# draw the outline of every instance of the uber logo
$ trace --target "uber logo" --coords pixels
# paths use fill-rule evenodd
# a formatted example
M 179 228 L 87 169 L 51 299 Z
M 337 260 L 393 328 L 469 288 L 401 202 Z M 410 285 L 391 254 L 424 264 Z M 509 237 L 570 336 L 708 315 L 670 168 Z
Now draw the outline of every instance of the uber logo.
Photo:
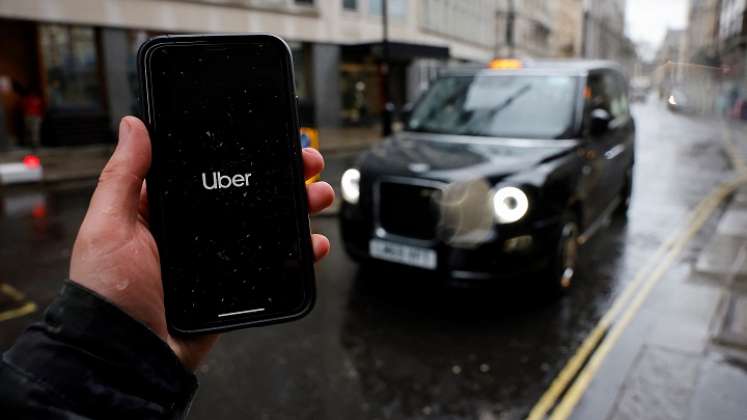
M 224 175 L 219 172 L 212 172 L 210 183 L 207 178 L 211 177 L 202 172 L 202 184 L 204 188 L 208 190 L 219 189 L 224 189 L 232 187 L 243 187 L 248 186 L 251 173 L 241 174 L 237 174 L 232 176 Z

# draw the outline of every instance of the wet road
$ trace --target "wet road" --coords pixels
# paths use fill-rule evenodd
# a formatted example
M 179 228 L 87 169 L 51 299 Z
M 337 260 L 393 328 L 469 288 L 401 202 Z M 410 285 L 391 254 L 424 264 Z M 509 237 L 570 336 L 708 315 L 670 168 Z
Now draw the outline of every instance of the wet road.
M 638 126 L 638 151 L 632 207 L 627 220 L 614 220 L 583 247 L 575 288 L 560 301 L 546 302 L 537 298 L 529 278 L 525 284 L 502 284 L 487 290 L 447 290 L 430 280 L 395 272 L 363 273 L 344 255 L 334 217 L 313 218 L 313 229 L 328 235 L 334 247 L 329 257 L 318 265 L 318 304 L 310 317 L 296 323 L 235 332 L 223 336 L 199 372 L 202 386 L 193 406 L 191 419 L 286 418 L 290 419 L 405 418 L 457 418 L 506 419 L 523 418 L 579 344 L 638 269 L 670 233 L 680 226 L 689 211 L 720 181 L 727 177 L 728 165 L 722 150 L 719 124 L 667 112 L 661 104 L 654 102 L 634 108 Z M 42 307 L 49 303 L 66 272 L 70 248 L 91 191 L 91 183 L 61 185 L 41 192 L 28 189 L 8 191 L 3 197 L 3 211 L 0 223 L 0 280 L 17 288 Z M 5 349 L 33 316 L 0 322 L 0 348 Z M 325 176 L 333 181 L 355 156 L 341 156 L 330 160 Z M 0 299 L 0 310 L 12 303 Z

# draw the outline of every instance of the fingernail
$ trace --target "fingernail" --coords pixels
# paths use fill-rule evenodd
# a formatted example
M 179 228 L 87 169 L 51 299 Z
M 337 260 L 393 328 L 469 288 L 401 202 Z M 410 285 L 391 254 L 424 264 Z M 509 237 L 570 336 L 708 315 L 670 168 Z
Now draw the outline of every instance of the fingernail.
M 120 122 L 119 131 L 119 142 L 121 142 L 129 137 L 129 135 L 131 131 L 131 126 L 127 118 L 122 118 Z

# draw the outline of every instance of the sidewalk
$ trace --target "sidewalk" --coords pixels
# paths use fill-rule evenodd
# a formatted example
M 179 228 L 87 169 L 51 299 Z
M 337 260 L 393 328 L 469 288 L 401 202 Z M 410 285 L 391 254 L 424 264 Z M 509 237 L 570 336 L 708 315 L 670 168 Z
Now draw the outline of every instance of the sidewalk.
M 715 280 L 722 288 L 722 295 L 716 321 L 713 326 L 713 343 L 723 352 L 747 365 L 747 188 L 743 188 L 735 196 L 731 205 L 720 221 L 716 234 L 700 256 L 695 267 L 696 271 Z
M 4 153 L 0 153 L 0 163 L 11 162 L 20 162 L 26 154 L 36 154 L 41 160 L 44 171 L 43 182 L 56 182 L 81 179 L 96 178 L 112 153 L 114 145 L 99 144 L 99 145 L 65 147 L 43 148 L 33 151 L 29 149 L 18 149 Z M 381 140 L 380 129 L 377 125 L 372 127 L 336 128 L 323 128 L 319 130 L 320 150 L 330 157 L 339 154 L 354 153 L 367 148 Z
M 115 145 L 103 144 L 96 145 L 46 148 L 34 150 L 28 149 L 18 149 L 4 153 L 0 153 L 0 163 L 11 162 L 20 162 L 26 154 L 35 154 L 40 158 L 43 169 L 43 182 L 54 182 L 92 178 L 96 178 L 112 153 Z
M 613 420 L 702 420 L 747 420 L 747 186 L 743 185 L 734 194 L 711 237 L 700 239 L 706 243 L 693 262 L 682 261 L 670 267 L 662 282 L 655 287 L 602 363 L 569 418 L 576 419 Z M 747 139 L 745 127 L 731 127 L 731 149 L 729 153 L 736 173 L 745 173 L 740 164 L 747 155 Z

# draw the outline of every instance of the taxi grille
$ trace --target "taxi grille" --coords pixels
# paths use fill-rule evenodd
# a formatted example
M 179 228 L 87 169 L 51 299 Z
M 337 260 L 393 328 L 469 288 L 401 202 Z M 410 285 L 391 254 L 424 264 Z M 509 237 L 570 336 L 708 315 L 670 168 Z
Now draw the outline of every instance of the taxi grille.
M 438 203 L 441 193 L 439 189 L 417 185 L 387 182 L 382 182 L 379 186 L 379 222 L 381 227 L 389 233 L 401 236 L 425 240 L 435 239 L 439 220 L 439 208 Z

